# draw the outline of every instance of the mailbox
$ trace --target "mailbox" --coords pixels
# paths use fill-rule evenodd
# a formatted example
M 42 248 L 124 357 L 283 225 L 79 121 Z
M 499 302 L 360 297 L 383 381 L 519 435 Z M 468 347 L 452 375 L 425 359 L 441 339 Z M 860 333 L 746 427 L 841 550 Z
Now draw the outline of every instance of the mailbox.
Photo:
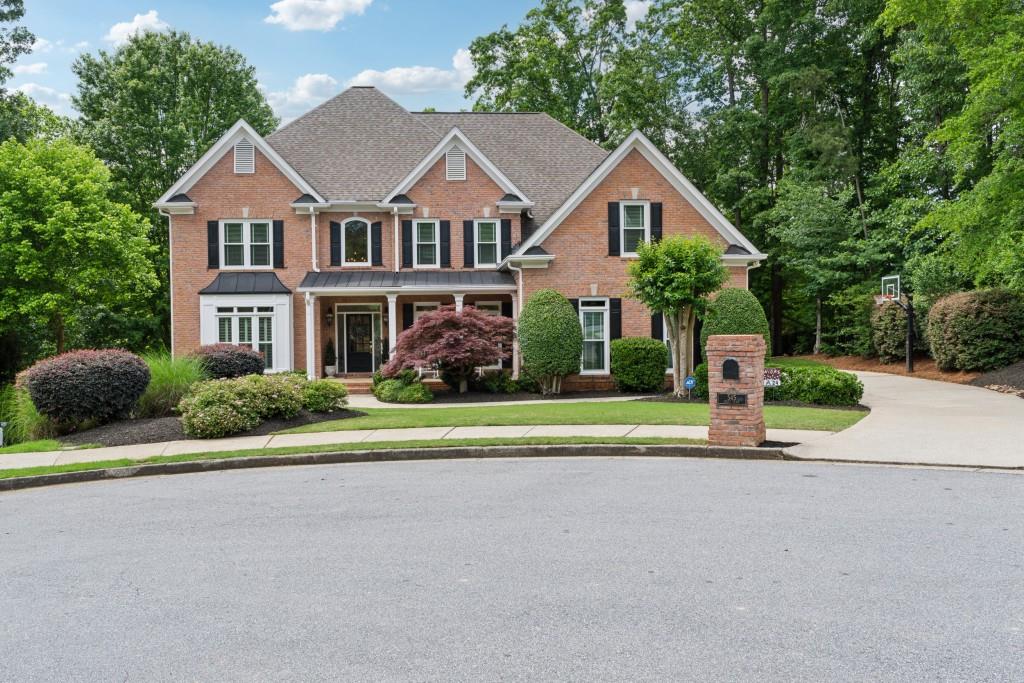
M 727 358 L 722 365 L 722 376 L 723 380 L 739 380 L 739 364 L 734 358 Z

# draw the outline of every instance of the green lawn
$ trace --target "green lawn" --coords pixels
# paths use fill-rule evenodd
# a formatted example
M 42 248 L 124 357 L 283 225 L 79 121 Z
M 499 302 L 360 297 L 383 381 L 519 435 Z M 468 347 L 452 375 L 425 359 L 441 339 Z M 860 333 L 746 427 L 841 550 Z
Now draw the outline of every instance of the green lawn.
M 782 356 L 771 357 L 770 364 L 783 368 L 810 367 L 821 366 L 825 364 L 818 361 L 805 358 L 797 358 Z
M 64 448 L 59 441 L 51 439 L 38 440 L 20 443 L 0 448 L 0 455 L 5 454 L 43 452 L 61 450 Z M 99 447 L 99 444 L 86 444 L 75 447 L 75 450 Z
M 469 446 L 474 447 L 509 445 L 558 445 L 603 444 L 656 445 L 680 444 L 697 445 L 704 444 L 705 440 L 678 438 L 583 437 L 529 437 L 525 438 L 495 438 L 415 440 L 398 442 L 366 442 L 311 446 L 196 453 L 171 456 L 155 456 L 139 460 L 123 459 L 63 465 L 0 470 L 0 479 L 100 469 L 126 467 L 143 464 L 167 463 L 247 457 L 307 454 L 311 453 L 386 450 Z
M 483 407 L 409 408 L 370 408 L 363 410 L 364 416 L 328 421 L 294 428 L 281 433 L 292 433 L 416 427 L 587 424 L 705 425 L 709 424 L 709 405 L 701 403 L 676 403 L 641 401 L 616 401 L 612 402 L 532 404 Z M 839 431 L 853 425 L 867 414 L 863 411 L 783 406 L 766 406 L 765 418 L 768 428 L 779 428 Z

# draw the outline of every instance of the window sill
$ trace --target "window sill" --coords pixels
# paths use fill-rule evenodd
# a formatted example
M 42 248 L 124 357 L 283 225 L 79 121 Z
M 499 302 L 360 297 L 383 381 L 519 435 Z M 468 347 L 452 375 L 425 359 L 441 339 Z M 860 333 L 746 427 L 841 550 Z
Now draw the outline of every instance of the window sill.
M 578 374 L 582 376 L 610 376 L 610 372 L 606 370 L 581 370 Z
M 346 268 L 367 268 L 372 267 L 372 264 L 367 262 L 355 262 L 351 263 L 345 262 L 347 263 L 342 263 L 341 267 Z
M 414 265 L 413 268 L 415 270 L 439 270 L 441 267 L 438 265 Z
M 256 270 L 261 271 L 270 270 L 274 270 L 274 266 L 220 266 L 217 270 L 226 270 L 239 271 Z

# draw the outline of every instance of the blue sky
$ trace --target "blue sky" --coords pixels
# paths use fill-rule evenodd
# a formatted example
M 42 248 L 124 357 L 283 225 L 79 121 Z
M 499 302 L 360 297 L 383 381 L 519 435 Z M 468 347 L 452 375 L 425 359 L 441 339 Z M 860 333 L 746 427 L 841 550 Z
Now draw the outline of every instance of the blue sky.
M 15 77 L 7 84 L 66 114 L 73 113 L 69 99 L 77 85 L 69 66 L 79 53 L 111 49 L 141 28 L 186 30 L 197 38 L 235 47 L 256 69 L 257 77 L 275 110 L 285 120 L 291 119 L 351 84 L 376 84 L 409 110 L 432 106 L 442 110 L 456 110 L 469 105 L 462 95 L 462 86 L 472 71 L 465 49 L 474 37 L 496 30 L 503 24 L 516 25 L 537 0 L 205 0 L 104 0 L 98 3 L 79 0 L 27 0 L 23 23 L 38 37 L 36 50 L 15 63 Z

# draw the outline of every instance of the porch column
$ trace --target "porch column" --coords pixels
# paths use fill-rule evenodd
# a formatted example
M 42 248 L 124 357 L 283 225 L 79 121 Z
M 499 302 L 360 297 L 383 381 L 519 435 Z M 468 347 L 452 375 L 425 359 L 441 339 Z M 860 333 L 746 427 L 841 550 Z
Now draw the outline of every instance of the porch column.
M 312 380 L 317 379 L 317 375 L 315 351 L 315 327 L 316 315 L 315 308 L 316 296 L 307 291 L 305 294 L 305 323 L 306 359 L 307 379 Z
M 388 324 L 389 346 L 389 359 L 395 348 L 397 337 L 397 308 L 396 303 L 398 294 L 387 293 L 388 309 Z
M 517 323 L 518 319 L 519 307 L 518 297 L 516 293 L 511 293 L 512 315 L 512 319 L 514 326 L 514 335 L 512 357 L 512 379 L 518 379 L 520 375 L 520 356 Z
M 455 309 L 457 313 L 461 313 L 463 307 L 464 293 L 456 293 L 452 296 L 454 296 L 455 305 Z

